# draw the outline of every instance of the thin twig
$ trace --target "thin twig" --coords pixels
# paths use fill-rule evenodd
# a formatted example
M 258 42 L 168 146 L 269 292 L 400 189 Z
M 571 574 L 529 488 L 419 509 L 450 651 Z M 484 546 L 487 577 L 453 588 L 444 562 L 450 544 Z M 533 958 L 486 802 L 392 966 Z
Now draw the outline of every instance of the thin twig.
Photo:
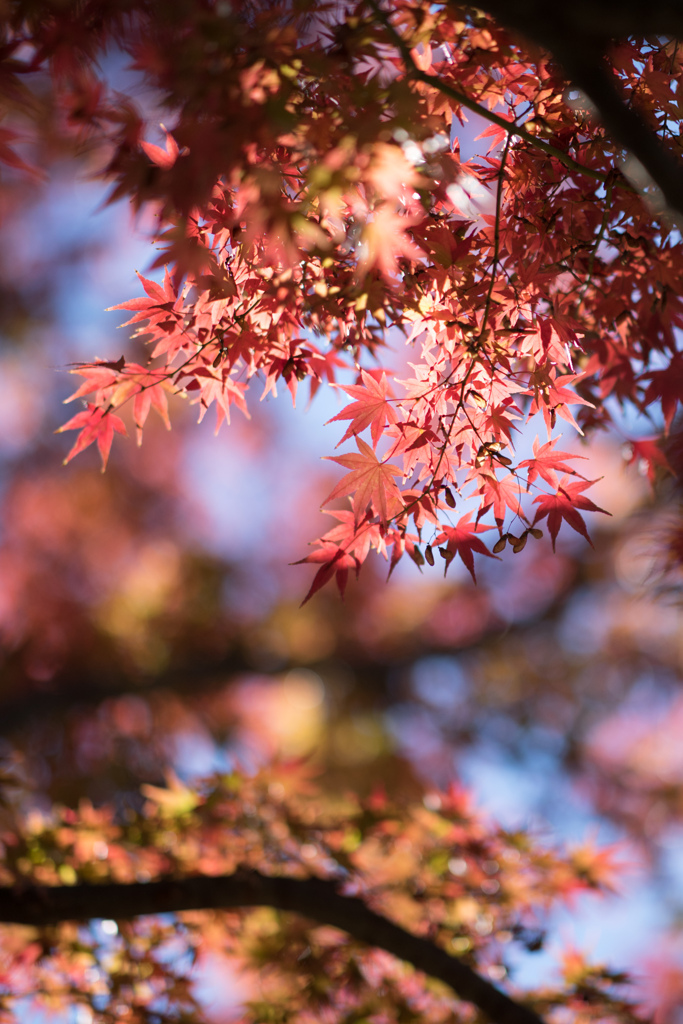
M 589 258 L 586 280 L 580 295 L 580 301 L 582 301 L 588 288 L 592 282 L 593 271 L 595 259 L 600 245 L 604 238 L 611 210 L 611 203 L 613 184 L 611 180 L 607 183 L 605 199 L 605 206 L 600 228 Z
M 500 166 L 497 178 L 497 187 L 494 232 L 494 253 L 482 324 L 479 334 L 479 339 L 481 339 L 486 329 L 490 308 L 492 294 L 496 279 L 499 260 L 500 246 L 500 221 L 502 198 L 502 187 L 506 163 L 512 139 L 512 132 L 508 131 L 506 142 L 501 157 Z

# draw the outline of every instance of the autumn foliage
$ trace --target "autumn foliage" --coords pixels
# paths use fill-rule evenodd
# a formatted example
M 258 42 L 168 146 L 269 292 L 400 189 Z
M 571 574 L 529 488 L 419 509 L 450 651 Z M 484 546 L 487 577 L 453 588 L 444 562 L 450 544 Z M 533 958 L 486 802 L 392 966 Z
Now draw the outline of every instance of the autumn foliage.
M 474 575 L 474 555 L 521 548 L 546 523 L 553 542 L 564 524 L 588 537 L 583 511 L 597 511 L 574 453 L 556 454 L 552 434 L 559 421 L 589 431 L 635 414 L 660 411 L 668 431 L 681 395 L 675 332 L 681 321 L 678 233 L 669 215 L 652 216 L 652 199 L 635 188 L 621 167 L 621 153 L 573 91 L 550 54 L 526 55 L 504 30 L 483 16 L 398 4 L 385 10 L 361 4 L 357 11 L 331 7 L 219 12 L 217 8 L 180 10 L 145 43 L 135 31 L 126 43 L 157 86 L 168 91 L 174 115 L 163 148 L 147 140 L 152 129 L 128 112 L 123 140 L 114 130 L 124 117 L 120 104 L 102 93 L 81 130 L 91 135 L 106 128 L 116 145 L 106 175 L 115 182 L 113 194 L 159 210 L 157 265 L 169 267 L 163 287 L 143 277 L 144 296 L 118 304 L 149 348 L 150 364 L 98 363 L 74 369 L 84 380 L 72 397 L 89 396 L 89 406 L 62 427 L 81 431 L 68 459 L 96 440 L 105 464 L 114 434 L 124 429 L 117 411 L 130 401 L 138 435 L 152 406 L 166 421 L 169 395 L 187 395 L 203 415 L 213 404 L 219 428 L 232 408 L 248 415 L 246 393 L 260 381 L 260 399 L 284 384 L 295 400 L 299 384 L 309 383 L 312 395 L 344 367 L 358 371 L 357 383 L 342 388 L 352 400 L 333 420 L 349 421 L 342 437 L 358 449 L 333 458 L 348 471 L 325 502 L 348 495 L 353 507 L 305 560 L 320 566 L 308 596 L 334 576 L 343 591 L 349 570 L 358 571 L 372 548 L 396 564 L 406 552 L 422 565 L 425 545 L 438 546 L 447 566 L 458 555 Z M 620 44 L 609 52 L 615 80 L 626 96 L 637 90 L 639 111 L 644 118 L 673 117 L 679 68 L 675 42 L 655 45 Z M 461 162 L 457 132 L 473 110 L 486 123 L 487 155 Z M 398 330 L 411 347 L 410 376 L 398 378 L 381 366 L 386 338 Z M 518 459 L 514 442 L 524 423 L 540 413 L 533 459 Z M 196 80 L 174 73 L 198 58 L 202 46 L 211 57 Z
M 106 469 L 116 433 L 161 450 L 149 414 L 170 428 L 182 400 L 216 416 L 216 432 L 286 390 L 294 403 L 335 388 L 340 410 L 326 424 L 332 488 L 321 504 L 334 522 L 299 562 L 315 568 L 299 618 L 254 622 L 238 603 L 219 613 L 217 570 L 180 548 L 178 524 L 155 514 L 156 548 L 125 510 L 152 507 L 151 483 L 119 465 L 113 483 L 75 481 L 68 504 L 53 477 L 41 479 L 53 510 L 49 527 L 33 529 L 45 510 L 25 479 L 7 491 L 15 522 L 0 556 L 12 595 L 0 611 L 10 681 L 29 679 L 30 693 L 105 710 L 68 712 L 59 744 L 76 766 L 51 765 L 45 813 L 11 797 L 20 775 L 8 768 L 2 836 L 0 1018 L 10 1020 L 33 997 L 79 1021 L 196 1021 L 205 1013 L 191 973 L 212 964 L 232 973 L 236 1019 L 255 1022 L 480 1020 L 480 1014 L 503 1024 L 640 1020 L 645 1011 L 624 975 L 565 949 L 559 983 L 514 988 L 514 956 L 542 948 L 547 916 L 586 893 L 611 893 L 620 870 L 615 850 L 588 842 L 565 851 L 528 831 L 499 828 L 473 809 L 465 791 L 450 781 L 424 789 L 419 750 L 409 768 L 357 733 L 377 756 L 377 786 L 343 746 L 315 720 L 317 675 L 295 672 L 334 655 L 353 675 L 386 678 L 385 706 L 398 663 L 490 638 L 562 601 L 578 577 L 562 544 L 572 531 L 592 544 L 585 513 L 612 514 L 593 500 L 587 455 L 573 441 L 609 430 L 652 488 L 681 471 L 676 420 L 683 397 L 683 244 L 679 228 L 683 207 L 668 171 L 681 160 L 683 58 L 675 31 L 616 35 L 582 63 L 509 21 L 473 7 L 405 0 L 349 2 L 27 2 L 15 0 L 1 8 L 0 90 L 6 127 L 0 127 L 1 199 L 28 201 L 52 161 L 66 154 L 106 186 L 108 203 L 126 201 L 155 246 L 137 296 L 112 295 L 112 307 L 131 336 L 135 354 L 73 364 L 75 412 L 56 432 L 77 432 L 65 463 L 95 444 Z M 637 743 L 611 746 L 579 701 L 585 691 L 602 714 L 611 699 L 606 669 L 595 684 L 571 694 L 561 656 L 538 640 L 532 653 L 480 651 L 481 706 L 462 729 L 478 730 L 504 671 L 518 675 L 510 718 L 564 734 L 567 765 L 580 766 L 602 812 L 647 844 L 683 807 L 664 769 L 651 768 Z M 351 587 L 372 550 L 385 558 L 390 575 L 404 558 L 423 569 L 460 562 L 469 576 L 422 611 L 418 601 L 393 619 Z M 259 751 L 254 771 L 231 765 L 194 785 L 178 780 L 169 747 L 206 721 Z M 294 733 L 314 719 L 322 751 L 314 767 L 305 741 L 264 767 L 284 726 L 259 712 L 258 679 L 276 667 L 298 710 Z M 89 531 L 95 518 L 121 564 L 166 559 L 167 582 L 125 619 L 122 583 L 108 584 Z M 505 565 L 526 550 L 510 620 L 473 586 L 480 566 Z M 675 580 L 681 563 L 680 519 L 661 517 L 664 577 Z M 99 800 L 87 776 L 120 746 L 129 752 Z M 317 619 L 311 598 L 331 581 L 352 601 L 347 621 L 328 603 Z M 197 698 L 192 675 L 231 681 L 230 693 Z M 47 562 L 62 578 L 54 593 L 40 583 Z M 540 676 L 552 676 L 558 700 L 544 704 Z M 122 57 L 136 85 L 121 89 L 115 62 Z M 659 1001 L 661 1021 L 675 1021 L 675 998 Z

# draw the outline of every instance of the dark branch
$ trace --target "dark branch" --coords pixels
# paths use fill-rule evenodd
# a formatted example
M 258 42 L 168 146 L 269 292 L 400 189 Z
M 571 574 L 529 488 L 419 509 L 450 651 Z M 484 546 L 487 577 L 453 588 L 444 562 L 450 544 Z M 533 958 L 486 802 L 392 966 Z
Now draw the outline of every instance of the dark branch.
M 184 698 L 195 699 L 224 689 L 237 678 L 257 672 L 262 675 L 282 673 L 301 666 L 298 660 L 284 660 L 271 668 L 258 664 L 248 646 L 237 643 L 222 657 L 202 662 L 195 656 L 192 660 L 179 656 L 159 674 L 147 678 L 133 675 L 120 666 L 112 663 L 109 677 L 103 679 L 103 674 L 70 664 L 50 681 L 50 690 L 37 690 L 35 682 L 18 670 L 11 674 L 0 670 L 0 738 L 10 738 L 19 731 L 47 721 L 62 722 L 68 714 L 85 713 L 102 705 L 105 701 L 133 693 L 145 700 L 160 692 L 176 694 Z M 483 633 L 469 641 L 450 646 L 432 642 L 423 634 L 408 637 L 402 651 L 370 651 L 362 645 L 345 640 L 343 652 L 343 668 L 352 674 L 357 689 L 381 702 L 389 693 L 394 700 L 396 679 L 421 659 L 446 654 L 459 655 L 482 648 L 488 649 L 504 637 L 519 636 L 521 642 L 542 625 L 552 625 L 558 618 L 577 589 L 586 582 L 584 569 L 577 565 L 572 576 L 550 602 L 522 624 L 502 622 L 493 616 Z M 332 655 L 328 660 L 307 664 L 324 678 L 337 671 L 340 656 Z
M 315 878 L 301 879 L 265 876 L 254 870 L 238 870 L 235 874 L 218 877 L 194 876 L 148 883 L 88 885 L 32 888 L 21 892 L 18 888 L 0 888 L 0 921 L 37 926 L 53 925 L 65 921 L 110 918 L 122 920 L 144 915 L 202 909 L 222 909 L 264 906 L 299 913 L 318 922 L 339 928 L 357 940 L 382 949 L 451 987 L 458 997 L 475 1005 L 495 1024 L 543 1024 L 542 1019 L 533 1011 L 510 998 L 459 960 L 427 940 L 413 935 L 368 908 L 360 898 L 341 895 L 333 882 Z
M 487 0 L 483 7 L 502 23 L 550 51 L 563 66 L 568 77 L 592 102 L 609 136 L 636 157 L 661 191 L 670 210 L 683 214 L 683 162 L 664 148 L 655 131 L 621 98 L 602 58 L 612 40 L 634 35 L 661 35 L 683 39 L 683 3 L 679 0 L 653 0 L 652 4 L 637 0 L 583 0 L 551 7 L 543 0 Z
M 181 664 L 142 680 L 113 665 L 110 679 L 104 681 L 93 671 L 74 672 L 71 667 L 51 680 L 51 690 L 47 692 L 37 689 L 33 680 L 17 673 L 13 692 L 0 700 L 0 738 L 15 738 L 18 731 L 48 722 L 63 722 L 67 715 L 85 714 L 101 706 L 105 701 L 132 694 L 147 700 L 160 693 L 174 694 L 191 701 L 225 689 L 241 676 L 256 672 L 263 676 L 274 676 L 300 667 L 301 661 L 285 659 L 271 670 L 257 666 L 248 651 L 237 648 L 227 656 L 205 664 Z M 523 637 L 540 624 L 554 620 L 575 588 L 573 579 L 565 592 L 521 628 L 517 625 L 507 626 L 495 618 L 483 634 L 472 641 L 450 647 L 421 638 L 405 651 L 373 654 L 360 646 L 347 645 L 342 662 L 344 669 L 352 674 L 357 689 L 381 702 L 393 689 L 395 679 L 422 658 L 447 654 L 459 655 L 495 643 L 504 635 L 512 633 Z M 334 674 L 341 659 L 333 657 L 324 661 L 307 663 L 308 667 L 325 677 Z
M 399 32 L 395 29 L 386 13 L 381 8 L 376 0 L 368 0 L 369 4 L 403 57 L 408 77 L 437 90 L 474 113 L 506 130 L 510 134 L 519 137 L 533 147 L 539 149 L 547 155 L 556 157 L 569 169 L 601 181 L 607 180 L 604 174 L 573 159 L 568 153 L 528 132 L 524 127 L 506 119 L 469 97 L 466 93 L 433 75 L 428 75 L 417 66 L 412 56 L 410 48 Z
M 584 46 L 592 42 L 602 45 L 606 39 L 657 35 L 683 37 L 683 5 L 680 0 L 582 0 L 574 0 L 569 4 L 548 5 L 547 0 L 486 0 L 481 6 L 503 24 L 517 29 L 529 38 L 541 40 L 550 28 L 558 39 L 565 32 L 568 45 L 577 43 Z
M 572 82 L 577 85 L 596 107 L 600 120 L 611 138 L 630 152 L 643 166 L 652 180 L 660 189 L 669 208 L 683 215 L 683 163 L 664 148 L 653 130 L 649 128 L 636 111 L 627 106 L 619 96 L 614 84 L 614 76 L 609 74 L 605 65 L 598 59 L 592 61 L 581 56 L 581 50 L 568 47 L 564 44 L 554 46 L 554 51 Z

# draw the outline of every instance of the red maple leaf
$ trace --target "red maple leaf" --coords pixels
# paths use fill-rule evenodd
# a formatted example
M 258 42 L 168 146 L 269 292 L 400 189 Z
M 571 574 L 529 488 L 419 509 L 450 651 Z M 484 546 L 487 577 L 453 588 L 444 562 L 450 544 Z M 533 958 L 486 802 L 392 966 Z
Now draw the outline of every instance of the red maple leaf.
M 534 521 L 535 524 L 546 516 L 554 550 L 557 535 L 563 519 L 592 545 L 584 520 L 578 509 L 611 515 L 584 496 L 581 492 L 596 482 L 584 480 L 572 482 L 564 475 L 555 494 L 540 493 L 533 501 L 539 505 Z
M 512 418 L 505 413 L 517 414 L 515 418 L 521 418 L 521 411 L 514 403 L 514 399 L 510 397 L 500 404 L 490 405 L 486 411 L 484 421 L 484 432 L 496 436 L 505 436 L 510 446 L 513 446 L 512 430 L 519 432 L 519 428 L 515 426 Z
M 82 366 L 70 371 L 86 378 L 77 390 L 69 397 L 68 402 L 94 391 L 98 392 L 96 404 L 102 407 L 118 408 L 133 396 L 133 416 L 137 431 L 138 443 L 141 443 L 142 430 L 152 406 L 157 410 L 167 429 L 170 429 L 166 391 L 172 391 L 173 387 L 168 378 L 168 374 L 160 370 L 151 370 L 136 363 L 125 363 L 124 356 L 116 363 L 97 362 L 93 364 Z
M 398 259 L 402 257 L 412 261 L 417 261 L 424 257 L 424 253 L 407 233 L 406 229 L 422 222 L 424 217 L 416 214 L 401 215 L 387 202 L 373 210 L 372 219 L 366 223 L 362 235 L 363 250 L 358 265 L 358 270 L 361 277 L 376 266 L 384 278 L 391 282 L 395 279 L 399 271 Z
M 125 326 L 146 319 L 150 312 L 154 310 L 166 310 L 171 309 L 177 298 L 177 294 L 173 287 L 167 271 L 163 289 L 157 282 L 146 278 L 138 272 L 137 276 L 149 298 L 139 297 L 114 306 L 108 307 L 106 311 L 113 311 L 121 309 L 135 312 L 136 316 L 120 326 Z
M 371 548 L 375 547 L 379 550 L 382 546 L 382 541 L 379 524 L 370 522 L 368 517 L 363 518 L 356 524 L 354 513 L 348 510 L 323 510 L 324 514 L 332 516 L 339 521 L 339 525 L 333 527 L 320 538 L 321 542 L 329 542 L 338 545 L 346 552 L 354 555 L 360 563 L 364 562 Z
M 393 479 L 394 476 L 401 476 L 402 472 L 398 467 L 379 461 L 373 450 L 365 441 L 356 437 L 359 454 L 354 453 L 328 458 L 351 470 L 335 487 L 323 504 L 327 504 L 336 498 L 355 493 L 354 505 L 356 526 L 364 514 L 369 502 L 384 525 L 403 510 L 404 506 L 400 491 Z
M 402 497 L 409 512 L 413 516 L 415 524 L 418 530 L 422 528 L 426 522 L 430 522 L 437 526 L 441 525 L 440 524 L 437 513 L 438 504 L 435 505 L 435 500 L 431 494 L 427 492 L 416 490 L 406 490 L 402 492 Z
M 332 349 L 325 353 L 321 353 L 314 345 L 309 342 L 308 347 L 311 352 L 310 362 L 312 370 L 310 378 L 310 398 L 313 399 L 324 379 L 331 384 L 335 383 L 335 368 L 347 369 L 347 364 L 339 356 L 336 350 Z
M 324 510 L 325 514 L 332 515 L 340 522 L 316 542 L 320 547 L 306 557 L 292 564 L 322 563 L 302 604 L 304 604 L 334 576 L 339 590 L 343 597 L 347 582 L 349 569 L 355 569 L 356 577 L 372 546 L 386 551 L 386 546 L 380 534 L 379 524 L 371 523 L 366 516 L 357 525 L 353 512 L 346 510 Z
M 8 144 L 10 142 L 21 141 L 22 137 L 17 132 L 4 128 L 0 128 L 0 161 L 6 165 L 22 171 L 31 176 L 40 179 L 45 177 L 45 173 L 41 170 L 22 159 Z
M 562 460 L 567 459 L 583 459 L 587 457 L 563 451 L 555 451 L 554 447 L 558 439 L 554 439 L 540 446 L 538 435 L 533 443 L 534 458 L 520 462 L 519 469 L 528 468 L 528 482 L 530 486 L 539 474 L 551 486 L 557 488 L 558 484 L 558 479 L 556 471 L 577 475 L 575 470 Z
M 530 374 L 530 392 L 533 396 L 528 415 L 529 419 L 541 409 L 549 433 L 554 425 L 553 413 L 557 413 L 580 432 L 582 432 L 569 408 L 570 405 L 578 404 L 594 408 L 593 403 L 579 396 L 565 385 L 570 385 L 585 375 L 581 374 L 570 374 L 558 375 L 555 367 L 542 367 Z
M 357 400 L 344 408 L 340 413 L 330 419 L 327 423 L 348 419 L 352 421 L 339 443 L 340 445 L 351 436 L 360 433 L 370 425 L 373 447 L 376 448 L 386 423 L 396 423 L 398 419 L 397 413 L 388 398 L 388 387 L 386 374 L 382 374 L 379 380 L 364 370 L 361 370 L 362 385 L 340 386 L 347 394 Z
M 644 405 L 648 405 L 657 400 L 661 401 L 662 413 L 664 417 L 666 433 L 669 431 L 679 402 L 683 401 L 683 353 L 676 352 L 672 358 L 670 364 L 664 369 L 650 372 L 644 375 L 644 379 L 651 380 L 644 395 Z
M 656 475 L 656 466 L 660 467 L 670 473 L 674 472 L 665 454 L 660 447 L 656 438 L 647 438 L 628 442 L 631 450 L 627 465 L 638 463 L 639 467 L 644 466 L 649 482 L 654 485 Z
M 172 429 L 168 414 L 167 391 L 173 391 L 173 386 L 162 371 L 147 370 L 138 364 L 130 364 L 131 376 L 135 395 L 133 403 L 133 416 L 137 431 L 137 440 L 140 445 L 142 438 L 142 429 L 147 419 L 151 406 L 157 411 L 167 429 Z
M 105 410 L 89 402 L 87 409 L 79 413 L 58 429 L 58 433 L 73 429 L 82 430 L 75 443 L 64 460 L 65 464 L 94 442 L 96 442 L 102 459 L 102 471 L 105 470 L 113 438 L 114 431 L 126 436 L 126 429 L 122 420 L 110 410 Z
M 488 126 L 488 127 L 476 137 L 475 142 L 485 138 L 493 137 L 493 140 L 487 151 L 487 155 L 489 153 L 507 137 L 508 131 L 500 125 L 494 124 Z
M 459 520 L 455 527 L 446 527 L 442 533 L 438 535 L 434 542 L 437 546 L 446 542 L 446 549 L 441 549 L 446 561 L 444 572 L 445 576 L 451 562 L 458 554 L 476 583 L 473 554 L 478 553 L 493 558 L 498 557 L 491 553 L 477 535 L 493 528 L 470 522 L 472 513 L 468 513 Z
M 324 542 L 321 547 L 312 552 L 308 556 L 292 564 L 317 563 L 323 563 L 315 576 L 307 594 L 302 602 L 302 606 L 308 602 L 314 595 L 320 589 L 335 576 L 338 588 L 343 597 L 348 579 L 349 569 L 353 569 L 357 575 L 361 564 L 360 560 L 332 542 Z
M 520 498 L 522 491 L 520 483 L 515 474 L 510 473 L 499 479 L 492 473 L 479 473 L 481 485 L 477 493 L 482 495 L 482 506 L 481 515 L 493 505 L 494 517 L 499 526 L 504 522 L 508 507 L 516 517 L 526 518 L 520 503 Z
M 178 146 L 175 140 L 167 130 L 166 135 L 166 150 L 154 144 L 143 141 L 140 144 L 142 149 L 153 163 L 165 170 L 170 169 L 175 163 L 180 151 Z
M 249 420 L 250 416 L 245 399 L 246 384 L 232 379 L 230 370 L 226 367 L 215 369 L 201 366 L 191 370 L 194 377 L 194 382 L 201 392 L 199 400 L 200 408 L 199 423 L 202 420 L 209 406 L 215 401 L 217 413 L 216 432 L 217 434 L 224 420 L 230 424 L 230 406 L 235 404 Z M 197 390 L 190 385 L 187 389 Z
M 80 385 L 77 390 L 66 399 L 64 403 L 68 403 L 87 394 L 105 389 L 114 385 L 119 378 L 120 366 L 109 362 L 96 362 L 96 363 L 75 368 L 69 372 L 82 376 L 86 378 Z

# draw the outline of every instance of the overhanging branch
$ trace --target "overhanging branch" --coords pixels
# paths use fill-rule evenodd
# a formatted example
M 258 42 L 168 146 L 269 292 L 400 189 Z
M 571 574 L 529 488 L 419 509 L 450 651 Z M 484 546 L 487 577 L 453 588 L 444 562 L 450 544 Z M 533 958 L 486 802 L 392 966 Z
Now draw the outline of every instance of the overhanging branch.
M 569 45 L 578 41 L 579 46 L 594 43 L 601 45 L 606 39 L 633 36 L 662 36 L 683 37 L 683 4 L 678 0 L 578 0 L 565 4 L 549 5 L 547 0 L 482 0 L 481 7 L 506 26 L 517 29 L 530 39 L 542 40 L 550 28 L 559 39 L 564 35 Z
M 459 960 L 428 940 L 415 936 L 368 908 L 360 898 L 340 895 L 334 882 L 318 878 L 298 879 L 286 877 L 270 877 L 253 870 L 240 869 L 231 875 L 217 877 L 193 876 L 147 883 L 86 885 L 0 889 L 0 922 L 39 926 L 54 925 L 61 922 L 106 918 L 122 920 L 144 915 L 203 909 L 230 909 L 264 906 L 297 913 L 321 923 L 339 928 L 357 940 L 382 949 L 451 987 L 459 998 L 474 1004 L 495 1024 L 545 1024 L 536 1013 L 512 999 Z
M 410 48 L 405 40 L 395 28 L 386 13 L 381 8 L 377 0 L 368 0 L 369 5 L 382 24 L 392 41 L 400 52 L 405 65 L 407 75 L 411 80 L 418 81 L 436 90 L 482 118 L 498 126 L 549 156 L 554 156 L 569 169 L 603 182 L 607 180 L 606 175 L 575 160 L 566 152 L 528 132 L 523 126 L 502 117 L 470 97 L 464 92 L 434 75 L 430 75 L 420 69 L 414 61 Z
M 592 60 L 583 58 L 570 46 L 557 44 L 554 51 L 572 82 L 581 89 L 597 109 L 600 120 L 611 138 L 637 158 L 655 184 L 659 187 L 668 207 L 673 211 L 683 214 L 683 163 L 664 148 L 656 133 L 650 129 L 637 112 L 624 103 L 615 88 L 614 79 L 600 59 Z
M 530 39 L 551 51 L 562 65 L 569 79 L 584 92 L 594 105 L 610 137 L 635 156 L 661 191 L 670 209 L 683 216 L 683 162 L 664 148 L 660 139 L 638 114 L 624 103 L 601 60 L 610 38 L 627 35 L 635 31 L 656 31 L 651 26 L 660 25 L 659 32 L 683 36 L 683 5 L 659 0 L 649 14 L 641 9 L 646 5 L 625 3 L 609 0 L 579 6 L 580 15 L 574 5 L 559 5 L 559 12 L 553 13 L 535 0 L 511 3 L 507 0 L 493 0 L 484 6 L 508 28 L 517 29 Z M 606 182 L 606 175 L 575 160 L 566 152 L 528 132 L 525 128 L 496 114 L 466 95 L 463 91 L 420 69 L 414 61 L 409 47 L 377 0 L 367 1 L 402 55 L 408 77 L 433 88 L 470 110 L 518 137 L 531 146 L 557 159 L 570 170 Z M 630 189 L 627 181 L 612 183 Z
M 612 40 L 638 35 L 683 38 L 683 5 L 677 0 L 653 0 L 647 4 L 639 0 L 582 0 L 550 7 L 545 0 L 487 0 L 483 7 L 506 27 L 520 32 L 530 40 L 549 50 L 563 66 L 568 78 L 585 94 L 595 107 L 599 118 L 612 140 L 635 156 L 661 191 L 670 210 L 683 214 L 683 162 L 664 147 L 656 132 L 620 96 L 615 85 L 615 79 L 602 60 Z

